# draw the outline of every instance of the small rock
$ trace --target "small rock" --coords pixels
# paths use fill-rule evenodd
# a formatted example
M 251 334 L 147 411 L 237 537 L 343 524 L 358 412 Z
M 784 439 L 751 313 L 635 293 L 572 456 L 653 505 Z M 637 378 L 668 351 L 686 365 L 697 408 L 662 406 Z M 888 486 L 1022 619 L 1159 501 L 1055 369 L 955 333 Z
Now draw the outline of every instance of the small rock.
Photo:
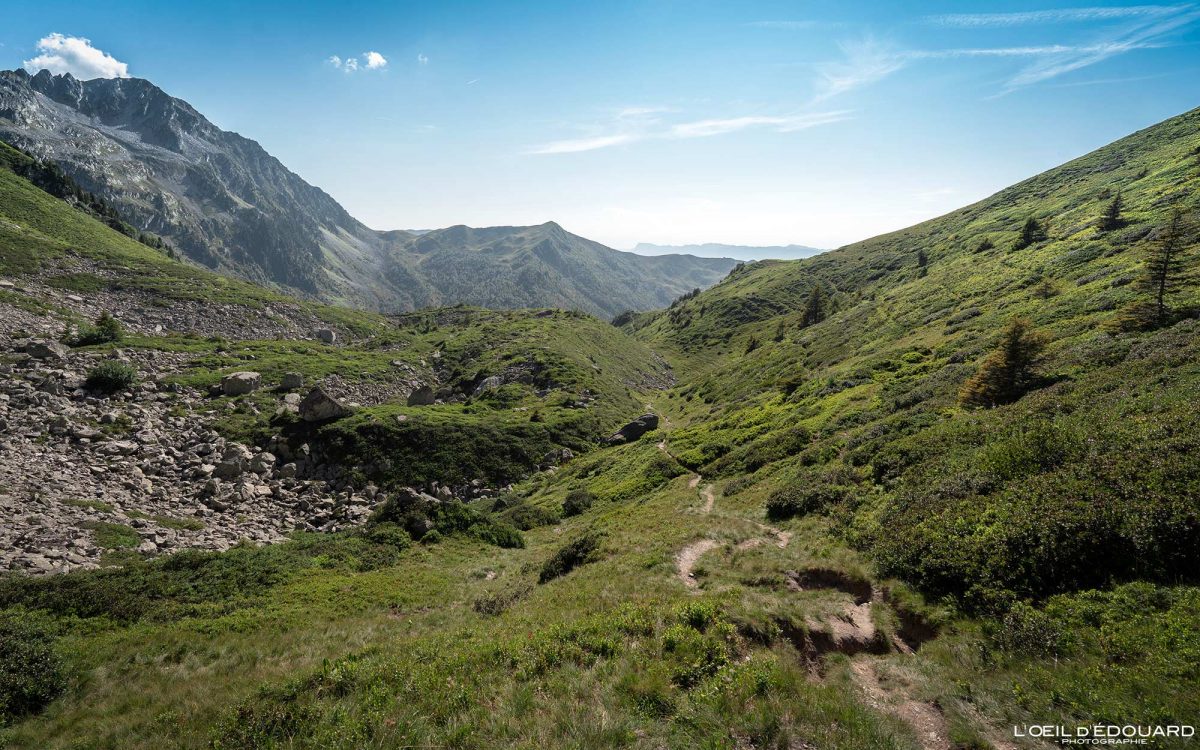
M 220 383 L 221 391 L 224 395 L 241 395 L 251 393 L 261 385 L 261 373 L 246 371 L 232 373 L 223 377 Z

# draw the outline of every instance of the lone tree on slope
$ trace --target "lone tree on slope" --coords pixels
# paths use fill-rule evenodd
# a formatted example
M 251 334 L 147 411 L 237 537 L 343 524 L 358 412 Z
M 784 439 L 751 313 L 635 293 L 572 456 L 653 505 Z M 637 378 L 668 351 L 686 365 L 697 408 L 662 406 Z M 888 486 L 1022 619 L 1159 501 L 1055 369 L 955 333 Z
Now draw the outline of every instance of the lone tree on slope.
M 1190 250 L 1196 243 L 1196 226 L 1191 217 L 1176 208 L 1167 224 L 1147 247 L 1142 270 L 1135 287 L 1142 294 L 1141 298 L 1124 308 L 1108 327 L 1120 331 L 1138 331 L 1151 330 L 1168 325 L 1175 319 L 1175 311 L 1172 307 L 1172 296 L 1193 279 L 1189 272 Z
M 802 322 L 802 327 L 807 327 L 820 322 L 825 319 L 826 314 L 824 293 L 819 283 L 814 285 L 806 302 Z
M 1112 231 L 1120 228 L 1124 226 L 1126 222 L 1122 216 L 1123 201 L 1121 193 L 1119 191 L 1107 206 L 1099 221 L 1099 228 L 1103 231 Z
M 1030 217 L 1026 221 L 1022 228 L 1021 233 L 1016 248 L 1022 249 L 1038 242 L 1042 242 L 1048 238 L 1047 234 L 1036 218 Z
M 1013 318 L 1005 329 L 997 346 L 984 360 L 975 374 L 963 385 L 958 398 L 962 405 L 970 407 L 991 407 L 1015 401 L 1031 389 L 1037 378 L 1036 366 L 1046 343 L 1046 337 L 1034 329 L 1028 320 L 1021 318 Z

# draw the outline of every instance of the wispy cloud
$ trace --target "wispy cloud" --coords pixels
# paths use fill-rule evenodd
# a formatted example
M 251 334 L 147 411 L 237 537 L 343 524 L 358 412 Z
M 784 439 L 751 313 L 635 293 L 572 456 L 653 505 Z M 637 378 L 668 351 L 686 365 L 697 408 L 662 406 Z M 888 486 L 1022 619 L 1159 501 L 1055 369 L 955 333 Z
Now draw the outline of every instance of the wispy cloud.
M 1090 7 L 1003 13 L 971 13 L 925 16 L 925 21 L 934 25 L 967 28 L 998 27 L 1104 21 L 1138 18 L 1170 16 L 1187 9 L 1187 5 L 1140 5 L 1121 7 Z
M 428 65 L 431 59 L 423 53 L 418 53 L 417 58 L 417 63 L 422 66 Z
M 525 153 L 534 154 L 559 154 L 585 152 L 650 140 L 680 140 L 712 137 L 755 128 L 762 128 L 782 133 L 792 132 L 849 119 L 852 113 L 846 110 L 779 116 L 745 116 L 729 118 L 717 118 L 671 123 L 666 123 L 653 114 L 672 111 L 667 108 L 639 108 L 622 109 L 613 117 L 616 132 L 572 139 L 554 141 L 531 148 Z
M 801 115 L 785 116 L 747 116 L 724 119 L 710 119 L 673 125 L 669 132 L 670 137 L 679 138 L 694 138 L 714 136 L 752 128 L 765 127 L 778 132 L 793 132 L 849 119 L 850 111 L 844 110 Z
M 842 42 L 839 46 L 844 59 L 818 64 L 815 101 L 820 102 L 883 79 L 905 66 L 905 56 L 888 46 L 870 37 L 859 40 Z
M 634 142 L 645 139 L 645 134 L 626 133 L 555 141 L 531 148 L 527 153 L 532 154 L 559 154 L 591 151 Z
M 1043 82 L 1133 51 L 1166 47 L 1172 42 L 1170 35 L 1200 19 L 1200 13 L 1191 6 L 1135 6 L 1123 8 L 1088 8 L 1059 11 L 1041 11 L 1019 14 L 971 14 L 978 22 L 969 25 L 982 27 L 1000 25 L 998 18 L 1010 19 L 1005 25 L 1036 22 L 1026 18 L 1123 19 L 1127 21 L 1096 35 L 1085 43 L 934 49 L 903 49 L 869 38 L 840 44 L 842 59 L 822 63 L 817 66 L 814 101 L 821 102 L 879 81 L 917 61 L 963 58 L 1030 58 L 1029 62 L 1005 81 L 998 95 Z
M 362 54 L 367 69 L 377 70 L 386 67 L 388 62 L 383 55 L 375 51 L 369 51 Z
M 85 80 L 100 78 L 121 78 L 128 77 L 128 66 L 106 53 L 94 47 L 89 39 L 69 36 L 58 33 L 53 33 L 37 41 L 36 47 L 39 54 L 23 63 L 24 68 L 33 74 L 45 68 L 55 75 L 69 73 L 77 78 Z
M 1167 36 L 1200 18 L 1200 12 L 1189 10 L 1175 15 L 1128 27 L 1094 44 L 1082 46 L 1062 52 L 1045 55 L 1021 71 L 1007 82 L 1005 90 L 1010 91 L 1026 86 L 1046 81 L 1076 70 L 1091 66 L 1113 57 L 1137 50 L 1165 47 Z

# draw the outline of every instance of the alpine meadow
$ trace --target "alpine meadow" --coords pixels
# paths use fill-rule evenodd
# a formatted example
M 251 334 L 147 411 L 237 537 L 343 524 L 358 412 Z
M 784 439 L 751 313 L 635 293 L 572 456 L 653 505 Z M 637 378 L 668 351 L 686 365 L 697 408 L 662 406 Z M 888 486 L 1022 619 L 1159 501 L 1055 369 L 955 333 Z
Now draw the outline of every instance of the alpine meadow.
M 456 3 L 441 8 L 297 5 L 286 20 L 262 4 L 156 9 L 122 1 L 125 28 L 82 5 L 3 10 L 0 137 L 0 746 L 17 749 L 718 748 L 737 750 L 1031 750 L 1079 744 L 1193 748 L 1200 707 L 1200 109 L 1194 109 L 1196 6 L 1065 7 L 855 3 L 848 9 L 634 2 L 598 7 Z M 283 157 L 331 183 L 329 194 L 284 166 Z M 214 121 L 253 131 L 281 157 Z M 620 105 L 609 115 L 577 96 Z

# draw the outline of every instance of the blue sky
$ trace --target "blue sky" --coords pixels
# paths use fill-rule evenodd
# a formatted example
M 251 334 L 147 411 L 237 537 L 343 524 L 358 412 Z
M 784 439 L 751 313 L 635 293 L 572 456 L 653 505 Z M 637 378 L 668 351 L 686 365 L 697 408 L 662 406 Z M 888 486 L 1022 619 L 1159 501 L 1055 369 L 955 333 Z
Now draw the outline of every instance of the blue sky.
M 558 222 L 573 231 L 622 249 L 644 242 L 838 245 L 904 226 L 960 206 L 1155 122 L 1200 105 L 1200 6 L 1079 3 L 706 2 L 699 0 L 582 3 L 518 2 L 163 3 L 117 1 L 20 3 L 6 9 L 0 40 L 0 66 L 73 66 L 85 73 L 145 77 L 196 106 L 218 125 L 253 138 L 307 180 L 327 190 L 358 218 L 379 229 Z

